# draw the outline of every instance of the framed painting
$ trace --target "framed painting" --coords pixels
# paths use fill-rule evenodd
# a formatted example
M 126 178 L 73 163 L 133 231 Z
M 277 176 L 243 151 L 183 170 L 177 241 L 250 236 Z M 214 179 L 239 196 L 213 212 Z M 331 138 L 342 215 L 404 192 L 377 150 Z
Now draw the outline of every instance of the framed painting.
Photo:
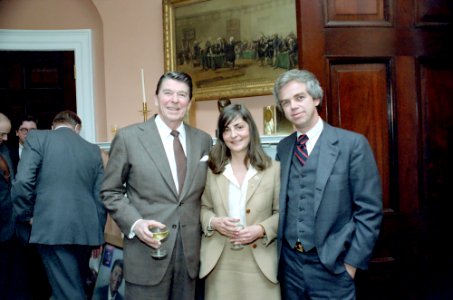
M 296 0 L 163 0 L 164 50 L 164 62 L 166 71 L 180 71 L 188 73 L 193 79 L 195 100 L 212 100 L 222 97 L 233 98 L 271 94 L 275 79 L 286 70 L 299 67 L 298 56 L 298 46 L 296 12 Z

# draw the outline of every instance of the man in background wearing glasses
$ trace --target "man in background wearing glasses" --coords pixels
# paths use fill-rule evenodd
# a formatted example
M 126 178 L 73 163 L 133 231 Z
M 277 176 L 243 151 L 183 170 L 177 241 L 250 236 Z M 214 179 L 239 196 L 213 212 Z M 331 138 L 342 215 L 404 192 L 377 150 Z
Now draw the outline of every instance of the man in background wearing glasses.
M 16 135 L 18 138 L 18 143 L 11 143 L 9 146 L 10 155 L 13 163 L 14 172 L 17 173 L 17 167 L 27 135 L 29 131 L 37 129 L 37 119 L 32 116 L 26 116 L 20 119 L 18 119 L 16 123 L 15 121 Z

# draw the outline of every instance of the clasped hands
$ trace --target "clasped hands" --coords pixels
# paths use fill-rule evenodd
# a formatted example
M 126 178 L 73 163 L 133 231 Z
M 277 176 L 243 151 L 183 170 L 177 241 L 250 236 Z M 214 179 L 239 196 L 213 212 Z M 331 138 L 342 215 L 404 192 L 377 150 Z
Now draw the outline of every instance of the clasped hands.
M 157 227 L 161 228 L 165 227 L 165 225 L 157 221 L 153 220 L 146 220 L 142 219 L 138 221 L 137 222 L 134 227 L 133 230 L 136 236 L 143 242 L 151 247 L 155 249 L 157 249 L 161 246 L 161 242 L 158 240 L 153 238 L 153 234 L 149 229 L 153 227 Z
M 263 228 L 259 225 L 251 225 L 246 227 L 242 229 L 237 227 L 237 223 L 241 220 L 237 218 L 223 217 L 212 217 L 210 225 L 212 229 L 229 238 L 231 243 L 236 244 L 249 244 L 260 238 L 264 236 Z

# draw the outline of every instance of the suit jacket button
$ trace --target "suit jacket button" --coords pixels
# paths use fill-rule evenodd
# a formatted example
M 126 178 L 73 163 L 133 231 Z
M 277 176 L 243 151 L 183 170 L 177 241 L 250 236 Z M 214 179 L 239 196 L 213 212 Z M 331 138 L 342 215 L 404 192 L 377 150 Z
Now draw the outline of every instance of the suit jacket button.
M 177 227 L 176 223 L 175 225 L 174 223 L 172 226 L 173 229 L 176 229 Z
M 252 211 L 250 209 L 246 209 L 246 213 L 248 214 Z
M 258 246 L 256 244 L 252 244 L 252 248 L 256 249 L 255 248 Z

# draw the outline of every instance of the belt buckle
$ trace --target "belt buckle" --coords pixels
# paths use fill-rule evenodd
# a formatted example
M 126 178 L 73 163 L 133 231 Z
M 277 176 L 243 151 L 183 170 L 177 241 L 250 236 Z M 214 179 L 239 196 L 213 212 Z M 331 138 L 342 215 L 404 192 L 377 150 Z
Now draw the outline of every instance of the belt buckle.
M 301 243 L 300 241 L 297 241 L 295 245 L 294 249 L 297 250 L 297 251 L 302 253 L 305 252 L 304 248 Z

